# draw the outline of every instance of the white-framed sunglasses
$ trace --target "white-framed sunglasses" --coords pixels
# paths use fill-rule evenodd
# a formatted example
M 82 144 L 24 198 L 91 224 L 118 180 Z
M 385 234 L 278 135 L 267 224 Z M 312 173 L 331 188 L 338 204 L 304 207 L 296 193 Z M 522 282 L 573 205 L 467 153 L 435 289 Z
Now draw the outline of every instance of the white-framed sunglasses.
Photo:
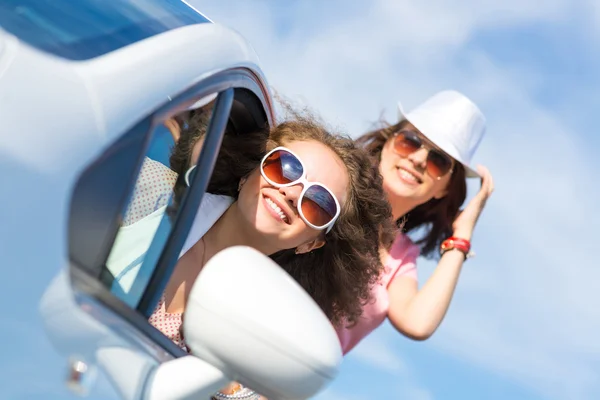
M 299 216 L 308 226 L 316 230 L 326 230 L 326 234 L 330 232 L 341 211 L 340 205 L 336 197 L 330 189 L 320 182 L 311 182 L 307 180 L 305 167 L 299 157 L 290 150 L 284 147 L 278 147 L 268 152 L 264 157 L 260 165 L 260 172 L 263 178 L 271 185 L 278 188 L 293 186 L 299 184 L 303 185 L 303 189 L 297 201 L 297 208 Z M 194 165 L 186 171 L 184 178 L 187 185 L 190 186 L 190 175 L 196 166 Z
M 260 165 L 260 173 L 266 181 L 273 186 L 279 188 L 293 186 L 299 184 L 303 185 L 303 189 L 297 201 L 297 207 L 299 215 L 306 224 L 315 230 L 326 230 L 326 234 L 330 232 L 341 211 L 340 205 L 336 197 L 328 187 L 321 183 L 308 181 L 306 177 L 306 170 L 300 158 L 290 150 L 284 147 L 278 147 L 266 153 Z

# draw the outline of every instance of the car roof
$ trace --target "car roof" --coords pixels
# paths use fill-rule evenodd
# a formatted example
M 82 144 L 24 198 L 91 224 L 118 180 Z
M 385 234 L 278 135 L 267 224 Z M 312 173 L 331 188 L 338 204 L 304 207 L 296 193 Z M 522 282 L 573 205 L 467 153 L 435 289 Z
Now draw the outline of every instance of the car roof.
M 92 153 L 99 153 L 103 148 L 145 115 L 180 93 L 197 81 L 224 70 L 235 68 L 247 69 L 266 86 L 266 80 L 260 68 L 257 55 L 243 37 L 226 27 L 212 23 L 186 26 L 154 36 L 96 58 L 84 61 L 73 61 L 54 56 L 31 47 L 0 29 L 0 61 L 4 66 L 0 81 L 0 93 L 21 93 L 25 96 L 14 96 L 9 106 L 0 108 L 0 121 L 4 121 L 2 129 L 13 132 L 11 140 L 0 142 L 0 151 L 36 168 L 53 168 L 62 162 L 77 162 L 80 154 L 85 159 Z M 76 134 L 72 127 L 80 124 Z M 65 159 L 65 152 L 74 158 Z M 53 135 L 46 135 L 49 129 Z

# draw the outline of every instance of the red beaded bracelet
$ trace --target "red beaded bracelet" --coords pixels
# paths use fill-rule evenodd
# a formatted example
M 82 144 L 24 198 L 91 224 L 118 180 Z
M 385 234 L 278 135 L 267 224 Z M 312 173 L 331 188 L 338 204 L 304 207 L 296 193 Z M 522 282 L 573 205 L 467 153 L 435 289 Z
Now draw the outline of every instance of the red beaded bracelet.
M 442 242 L 440 247 L 440 251 L 441 255 L 442 255 L 448 251 L 455 249 L 463 253 L 465 260 L 476 255 L 471 250 L 471 244 L 469 240 L 459 238 L 455 237 L 450 237 Z

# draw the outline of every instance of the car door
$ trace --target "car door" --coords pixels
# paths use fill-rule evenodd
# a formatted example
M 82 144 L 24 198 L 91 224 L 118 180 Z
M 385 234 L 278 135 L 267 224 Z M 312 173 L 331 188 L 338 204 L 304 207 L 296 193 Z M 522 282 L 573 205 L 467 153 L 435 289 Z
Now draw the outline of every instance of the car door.
M 54 346 L 59 350 L 68 366 L 67 386 L 77 392 L 85 392 L 89 376 L 103 373 L 122 399 L 141 398 L 147 377 L 158 364 L 187 354 L 148 322 L 170 276 L 209 181 L 223 135 L 236 135 L 242 141 L 245 133 L 264 128 L 270 123 L 270 110 L 264 89 L 249 71 L 232 69 L 210 77 L 145 117 L 107 149 L 86 168 L 76 182 L 70 204 L 68 228 L 69 269 L 60 273 L 48 287 L 39 305 L 46 330 Z M 176 180 L 171 170 L 166 176 L 155 171 L 158 163 L 163 171 L 168 170 L 168 157 L 173 145 L 173 136 L 167 127 L 172 120 L 184 121 L 179 115 L 189 113 L 191 105 L 205 107 L 207 102 L 212 103 L 207 131 L 190 187 L 175 200 L 169 191 Z M 119 273 L 107 266 L 116 256 L 125 259 L 120 271 L 132 266 L 137 270 L 126 284 L 119 280 Z M 152 164 L 154 169 L 143 177 L 144 168 Z M 134 241 L 122 238 L 130 235 L 134 227 Z
M 10 283 L 13 288 L 4 288 L 4 304 L 11 309 L 3 318 L 4 336 L 1 368 L 4 384 L 0 389 L 0 398 L 67 398 L 81 394 L 100 399 L 112 398 L 135 399 L 143 397 L 148 377 L 159 364 L 187 354 L 147 322 L 168 279 L 207 185 L 224 132 L 244 140 L 245 133 L 268 126 L 273 121 L 267 91 L 254 72 L 245 68 L 232 68 L 206 76 L 195 84 L 176 93 L 146 114 L 138 117 L 135 125 L 121 133 L 86 164 L 72 187 L 65 188 L 70 194 L 65 203 L 50 191 L 54 185 L 62 192 L 66 179 L 49 171 L 30 171 L 14 167 L 24 165 L 19 159 L 4 158 L 1 163 L 3 178 L 12 170 L 17 174 L 20 191 L 9 191 L 15 196 L 3 204 L 17 211 L 13 219 L 3 217 L 2 241 L 3 245 L 20 244 L 26 251 L 3 251 L 3 266 L 12 265 L 5 273 L 5 284 Z M 190 186 L 177 205 L 162 215 L 154 213 L 173 204 L 167 191 L 155 193 L 149 215 L 145 210 L 133 224 L 151 215 L 158 215 L 144 227 L 147 250 L 141 252 L 143 261 L 128 291 L 114 284 L 116 277 L 107 268 L 107 261 L 113 251 L 119 232 L 129 227 L 123 223 L 132 215 L 131 205 L 141 184 L 140 175 L 145 161 L 149 160 L 167 170 L 173 139 L 166 122 L 205 103 L 208 98 L 211 103 L 210 121 L 196 170 Z M 56 231 L 67 236 L 66 247 L 69 263 L 57 274 L 45 261 L 62 252 L 62 247 L 45 248 L 64 241 L 52 238 Z M 25 210 L 46 209 L 47 213 L 30 212 L 37 217 L 30 220 Z M 50 232 L 48 236 L 25 233 Z M 36 253 L 45 254 L 47 258 L 36 257 Z M 2 215 L 7 217 L 9 208 L 5 208 Z
M 0 212 L 0 265 L 3 271 L 0 295 L 5 310 L 0 315 L 2 354 L 0 358 L 0 399 L 73 398 L 81 394 L 97 399 L 142 397 L 147 380 L 157 366 L 185 353 L 149 324 L 147 319 L 161 294 L 208 181 L 224 130 L 243 141 L 244 133 L 271 124 L 272 114 L 268 92 L 253 52 L 240 36 L 214 24 L 181 1 L 169 0 L 61 1 L 51 2 L 22 1 L 0 3 L 0 185 L 3 191 Z M 209 127 L 196 173 L 181 202 L 174 208 L 167 190 L 149 188 L 139 177 L 147 160 L 167 171 L 173 138 L 165 122 L 202 105 L 207 98 L 212 104 Z M 116 277 L 105 267 L 119 236 L 134 219 L 144 219 L 146 236 L 136 243 L 146 249 L 128 291 L 113 284 Z M 136 190 L 145 189 L 154 200 L 139 217 L 131 207 Z M 169 206 L 169 214 L 159 214 Z

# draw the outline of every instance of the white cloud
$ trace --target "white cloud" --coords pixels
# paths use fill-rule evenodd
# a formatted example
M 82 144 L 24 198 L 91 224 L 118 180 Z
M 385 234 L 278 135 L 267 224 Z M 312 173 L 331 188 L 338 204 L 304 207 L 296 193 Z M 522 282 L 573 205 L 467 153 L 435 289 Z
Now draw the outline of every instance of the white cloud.
M 595 378 L 600 359 L 600 349 L 596 335 L 600 327 L 600 310 L 589 305 L 598 303 L 600 272 L 595 266 L 592 250 L 594 227 L 600 224 L 596 206 L 600 199 L 598 188 L 592 186 L 598 163 L 585 157 L 586 152 L 576 133 L 563 124 L 559 117 L 537 107 L 516 84 L 502 80 L 499 73 L 494 79 L 504 87 L 488 99 L 493 129 L 483 146 L 479 158 L 491 165 L 495 175 L 498 191 L 494 194 L 476 237 L 476 244 L 485 246 L 479 257 L 466 265 L 452 309 L 442 328 L 431 342 L 441 350 L 483 366 L 518 381 L 550 398 L 588 398 L 600 389 Z
M 446 322 L 430 342 L 439 351 L 470 362 L 523 385 L 548 398 L 587 398 L 600 393 L 595 373 L 600 367 L 600 308 L 600 274 L 595 255 L 595 227 L 600 226 L 600 193 L 596 181 L 600 167 L 582 135 L 565 122 L 563 115 L 538 104 L 534 95 L 561 75 L 545 76 L 537 65 L 496 65 L 488 54 L 465 45 L 483 31 L 560 22 L 561 28 L 588 10 L 591 3 L 554 0 L 543 3 L 516 1 L 449 2 L 438 0 L 418 2 L 377 0 L 366 4 L 325 5 L 319 11 L 303 2 L 282 10 L 270 3 L 233 1 L 196 3 L 212 18 L 240 30 L 256 48 L 270 83 L 285 95 L 303 99 L 326 118 L 355 135 L 366 129 L 385 107 L 388 118 L 395 118 L 395 102 L 401 99 L 408 110 L 436 91 L 453 86 L 469 95 L 481 106 L 488 118 L 488 134 L 476 158 L 492 168 L 497 188 L 479 224 L 474 243 L 479 256 L 467 263 Z M 403 361 L 386 351 L 386 342 L 368 342 L 358 347 L 353 356 L 386 372 L 408 370 Z M 593 105 L 597 103 L 577 104 L 579 116 L 588 117 L 588 128 L 596 130 Z M 572 101 L 583 92 L 597 93 L 599 81 L 573 88 Z M 432 264 L 423 262 L 425 272 Z
M 400 355 L 392 351 L 393 341 L 396 335 L 390 325 L 386 323 L 384 328 L 376 331 L 367 337 L 354 349 L 347 356 L 346 362 L 358 362 L 371 367 L 376 370 L 379 375 L 384 374 L 393 378 L 389 384 L 386 384 L 386 393 L 393 393 L 393 398 L 416 400 L 429 400 L 433 399 L 432 393 L 428 390 L 420 386 L 417 378 L 414 373 L 406 363 L 402 360 Z M 369 387 L 373 385 L 366 378 L 360 386 Z M 373 398 L 374 393 L 368 397 L 365 397 L 365 400 Z M 324 398 L 319 400 L 328 400 L 329 393 Z
M 428 390 L 420 388 L 414 388 L 406 391 L 406 394 L 402 397 L 404 398 L 412 400 L 433 400 L 433 396 Z
M 374 334 L 366 338 L 360 345 L 346 357 L 357 359 L 364 363 L 372 366 L 384 372 L 385 372 L 395 375 L 407 374 L 408 369 L 399 357 L 391 352 L 390 351 L 386 341 Z

